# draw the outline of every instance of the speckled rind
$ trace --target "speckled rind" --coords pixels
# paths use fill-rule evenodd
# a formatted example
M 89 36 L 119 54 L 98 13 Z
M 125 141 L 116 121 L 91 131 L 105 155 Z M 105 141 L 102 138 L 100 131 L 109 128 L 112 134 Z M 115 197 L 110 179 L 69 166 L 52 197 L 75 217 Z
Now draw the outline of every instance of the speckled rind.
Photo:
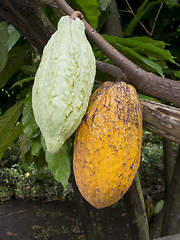
M 93 86 L 96 71 L 95 58 L 93 54 L 92 49 L 85 35 L 85 27 L 83 22 L 78 18 L 73 19 L 68 16 L 63 16 L 59 22 L 57 31 L 52 36 L 45 47 L 40 65 L 36 74 L 32 92 L 32 105 L 35 119 L 44 137 L 48 151 L 52 153 L 58 152 L 65 141 L 76 129 L 79 125 L 86 111 Z
M 73 169 L 77 185 L 83 197 L 96 208 L 103 208 L 111 205 L 118 201 L 130 187 L 134 178 L 140 163 L 141 148 L 142 140 L 142 113 L 141 104 L 138 98 L 136 91 L 132 86 L 122 82 L 114 83 L 106 82 L 94 92 L 90 99 L 89 106 L 85 115 L 81 123 L 76 132 L 74 147 Z

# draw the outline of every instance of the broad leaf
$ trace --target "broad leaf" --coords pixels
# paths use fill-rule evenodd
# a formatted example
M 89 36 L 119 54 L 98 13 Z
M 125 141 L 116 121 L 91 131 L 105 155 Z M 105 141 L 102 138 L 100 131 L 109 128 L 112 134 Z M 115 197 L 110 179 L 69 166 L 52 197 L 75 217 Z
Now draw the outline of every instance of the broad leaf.
M 31 151 L 33 155 L 38 156 L 40 152 L 40 151 L 42 148 L 41 138 L 41 134 L 40 134 L 36 137 L 31 139 L 32 144 L 31 145 Z
M 6 64 L 8 56 L 8 26 L 7 22 L 0 22 L 0 73 L 3 70 Z
M 140 100 L 149 100 L 157 102 L 161 102 L 155 98 L 147 96 L 148 95 L 140 94 L 138 92 L 138 96 Z
M 0 147 L 0 160 L 2 159 L 3 155 L 7 148 L 11 146 L 11 145 L 19 136 L 22 132 L 22 122 L 21 122 L 17 124 L 13 130 Z
M 127 38 L 130 39 L 135 40 L 139 42 L 152 44 L 157 47 L 161 49 L 162 49 L 166 48 L 164 47 L 170 44 L 168 44 L 163 41 L 155 40 L 149 37 L 145 36 L 140 36 L 142 37 L 134 36 L 136 37 Z M 125 39 L 127 39 L 126 37 Z
M 34 157 L 31 152 L 31 150 L 30 150 L 26 153 L 25 154 L 22 159 L 21 158 L 23 168 L 26 170 L 29 168 L 27 167 L 30 167 L 34 159 Z
M 11 133 L 22 112 L 23 107 L 24 103 L 24 100 L 22 100 L 14 105 L 5 112 L 0 118 L 0 145 L 4 144 Z
M 23 83 L 28 82 L 34 80 L 34 77 L 30 77 L 23 79 L 19 81 L 18 81 L 14 84 L 13 85 L 10 89 L 11 89 L 16 86 L 22 86 Z
M 25 48 L 21 47 L 15 47 L 9 52 L 8 56 L 8 60 L 6 65 L 2 72 L 0 74 L 0 88 L 2 88 L 15 73 L 20 69 L 23 64 L 24 60 Z
M 35 121 L 33 112 L 32 107 L 32 93 L 33 92 L 29 91 L 26 97 L 24 104 L 23 115 L 22 119 L 23 125 L 23 130 L 25 134 L 28 138 L 31 138 L 38 128 L 38 127 Z
M 79 10 L 85 15 L 85 17 L 90 25 L 95 29 L 97 28 L 99 15 L 100 15 L 99 6 L 98 0 L 85 0 L 87 1 L 81 0 L 68 0 L 69 3 L 74 9 Z
M 22 160 L 28 151 L 29 152 L 31 148 L 31 142 L 23 132 L 19 137 L 18 141 L 20 148 L 21 154 L 20 158 L 21 157 Z
M 11 25 L 9 25 L 8 28 L 9 37 L 8 42 L 8 50 L 9 52 L 16 43 L 20 37 L 21 36 L 17 30 Z
M 35 66 L 29 65 L 23 65 L 21 68 L 22 71 L 26 74 L 35 74 L 37 72 L 37 68 Z
M 106 40 L 120 52 L 129 59 L 137 65 L 147 71 L 149 71 L 156 72 L 162 76 L 164 76 L 163 74 L 162 67 L 166 67 L 166 65 L 164 61 L 167 60 L 173 63 L 175 63 L 172 56 L 168 50 L 161 49 L 165 46 L 161 40 L 159 44 L 157 40 L 153 42 L 153 41 L 146 37 L 141 39 L 140 37 L 129 38 L 125 38 L 113 37 L 106 35 L 102 35 Z M 105 61 L 104 57 L 100 51 L 97 51 L 95 54 L 96 58 L 102 60 L 100 61 Z
M 178 2 L 180 1 L 177 0 L 167 0 L 165 1 L 167 6 L 170 8 L 175 7 L 173 6 L 180 4 Z
M 48 162 L 48 166 L 55 179 L 61 183 L 63 185 L 64 189 L 67 187 L 69 177 L 70 173 L 70 156 L 68 152 L 68 150 L 66 146 L 66 143 L 64 144 L 58 153 L 54 154 L 52 154 L 48 152 L 43 138 L 42 137 L 42 142 L 45 153 L 47 164 Z
M 105 11 L 107 7 L 111 1 L 112 0 L 99 0 L 99 4 L 102 11 Z
M 147 42 L 147 40 L 147 38 L 145 38 L 141 39 L 141 37 L 131 38 L 125 38 L 113 37 L 116 42 L 124 46 L 126 46 L 130 48 L 135 50 L 136 52 L 142 54 L 140 55 L 145 55 L 149 58 L 154 60 L 157 61 L 169 60 L 170 62 L 175 63 L 172 56 L 169 51 L 158 47 L 159 46 L 164 46 L 163 42 L 161 40 L 158 46 L 157 42 L 159 41 L 155 40 L 154 42 L 154 40 Z M 143 42 L 143 39 L 145 39 L 146 41 L 146 42 Z
M 174 75 L 176 76 L 174 77 L 180 78 L 180 69 L 179 71 L 175 71 Z
M 47 163 L 45 159 L 45 153 L 42 147 L 41 149 L 38 156 L 34 156 L 34 163 L 38 171 L 42 169 L 43 167 L 47 165 Z
M 149 59 L 142 56 L 141 57 L 142 61 L 145 63 L 158 73 L 163 77 L 164 77 L 164 75 L 162 69 L 160 65 L 154 62 Z

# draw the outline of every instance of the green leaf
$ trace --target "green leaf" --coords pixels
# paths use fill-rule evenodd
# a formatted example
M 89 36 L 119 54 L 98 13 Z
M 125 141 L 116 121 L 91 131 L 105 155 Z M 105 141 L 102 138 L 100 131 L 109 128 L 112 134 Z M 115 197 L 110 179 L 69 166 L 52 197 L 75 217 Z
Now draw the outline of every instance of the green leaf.
M 150 0 L 145 0 L 142 5 L 138 8 L 136 16 L 132 19 L 130 23 L 126 28 L 123 33 L 123 36 L 130 36 L 136 26 L 145 13 L 145 10 L 144 10 L 149 1 Z
M 21 68 L 22 71 L 26 74 L 35 74 L 37 72 L 37 68 L 35 66 L 29 65 L 23 65 Z
M 29 152 L 31 148 L 31 142 L 23 132 L 19 137 L 18 143 L 19 143 L 21 154 L 21 159 L 23 159 L 27 152 Z
M 6 65 L 2 72 L 0 74 L 0 88 L 2 88 L 15 73 L 20 69 L 23 64 L 24 60 L 25 48 L 23 47 L 15 47 L 9 52 L 8 56 L 8 60 Z
M 99 0 L 99 4 L 102 11 L 105 11 L 107 7 L 111 1 L 112 0 Z
M 167 1 L 168 0 L 163 0 L 153 1 L 148 4 L 149 0 L 145 0 L 142 5 L 138 8 L 136 15 L 132 20 L 130 23 L 126 28 L 123 33 L 123 36 L 130 36 L 134 30 L 136 26 L 144 15 L 149 11 L 151 10 L 151 8 L 158 4 L 160 4 Z
M 175 71 L 174 75 L 175 75 L 176 78 L 180 78 L 180 69 L 179 71 Z
M 38 171 L 42 169 L 43 167 L 47 165 L 47 163 L 45 159 L 45 153 L 42 147 L 41 149 L 38 156 L 34 156 L 34 163 Z
M 8 44 L 8 50 L 9 52 L 16 43 L 20 37 L 21 36 L 17 30 L 11 25 L 8 25 L 8 31 L 9 35 Z
M 32 144 L 31 145 L 31 151 L 33 155 L 38 156 L 40 152 L 41 148 L 42 150 L 41 135 L 38 135 L 38 136 L 32 139 L 31 140 Z
M 158 73 L 163 77 L 164 77 L 164 75 L 162 69 L 159 64 L 158 64 L 154 62 L 149 59 L 142 56 L 141 57 L 142 61 L 145 63 Z
M 4 143 L 7 139 L 11 133 L 15 125 L 19 118 L 23 108 L 24 102 L 24 100 L 22 100 L 14 105 L 5 112 L 0 118 L 0 145 L 4 144 Z
M 106 40 L 120 52 L 129 59 L 137 65 L 147 71 L 149 71 L 156 72 L 162 76 L 164 76 L 163 73 L 162 67 L 166 66 L 164 62 L 166 60 L 171 61 L 169 62 L 175 63 L 169 51 L 160 48 L 156 46 L 160 45 L 159 46 L 163 47 L 164 44 L 162 42 L 158 44 L 158 43 L 157 39 L 153 45 L 153 40 L 146 42 L 149 40 L 146 38 L 144 38 L 145 42 L 144 41 L 143 43 L 141 38 L 125 38 L 113 37 L 106 35 L 102 35 Z M 99 51 L 95 53 L 96 58 L 101 57 L 101 61 L 102 59 L 102 55 Z
M 174 7 L 174 6 L 178 5 L 178 0 L 167 0 L 165 1 L 167 6 L 170 8 Z
M 34 157 L 31 152 L 31 150 L 27 151 L 29 152 L 26 152 L 22 159 L 22 163 L 24 163 L 22 165 L 25 170 L 27 170 L 30 165 L 31 167 L 31 165 L 33 161 Z
M 150 101 L 160 102 L 160 101 L 152 97 L 146 96 L 148 95 L 140 94 L 138 92 L 138 96 L 140 100 L 152 100 Z
M 31 90 L 27 93 L 26 98 L 24 104 L 23 115 L 22 119 L 23 125 L 23 130 L 25 134 L 28 138 L 31 138 L 38 128 L 38 127 L 35 121 L 33 112 L 32 107 L 32 92 Z
M 161 46 L 166 44 L 161 41 L 160 42 L 158 46 L 158 40 L 153 40 L 148 42 L 147 43 L 147 38 L 142 38 L 146 40 L 146 42 L 143 42 L 141 38 L 142 37 L 131 38 L 125 38 L 113 37 L 116 42 L 124 46 L 126 46 L 130 48 L 135 50 L 136 52 L 141 54 L 142 55 L 146 55 L 147 57 L 156 61 L 160 61 L 167 60 L 173 63 L 175 63 L 172 56 L 168 50 L 165 50 L 158 47 L 159 45 Z
M 22 132 L 22 122 L 21 122 L 19 123 L 18 123 L 10 134 L 6 139 L 2 145 L 0 147 L 0 160 L 2 159 L 3 155 L 7 148 L 11 146 L 11 145 L 19 136 Z
M 98 0 L 85 0 L 87 1 L 81 0 L 68 0 L 68 2 L 74 9 L 79 10 L 83 13 L 89 24 L 95 29 L 97 28 L 98 23 L 98 19 L 100 15 L 99 6 Z
M 146 36 L 142 36 L 140 37 L 136 36 L 136 37 L 127 38 L 130 39 L 135 40 L 139 42 L 152 44 L 157 47 L 161 49 L 162 49 L 166 48 L 164 47 L 170 44 L 168 44 L 163 41 L 155 40 L 151 38 Z
M 0 22 L 0 73 L 3 70 L 6 64 L 8 57 L 8 26 L 7 22 Z
M 19 81 L 18 81 L 14 84 L 13 85 L 10 89 L 14 88 L 16 86 L 22 86 L 23 83 L 28 82 L 34 80 L 34 77 L 30 77 L 23 79 Z
M 70 156 L 68 152 L 68 150 L 66 146 L 66 143 L 64 144 L 58 153 L 54 154 L 49 153 L 47 150 L 44 139 L 42 137 L 42 142 L 45 153 L 47 164 L 48 162 L 48 166 L 55 179 L 61 183 L 65 189 L 67 186 L 70 173 Z

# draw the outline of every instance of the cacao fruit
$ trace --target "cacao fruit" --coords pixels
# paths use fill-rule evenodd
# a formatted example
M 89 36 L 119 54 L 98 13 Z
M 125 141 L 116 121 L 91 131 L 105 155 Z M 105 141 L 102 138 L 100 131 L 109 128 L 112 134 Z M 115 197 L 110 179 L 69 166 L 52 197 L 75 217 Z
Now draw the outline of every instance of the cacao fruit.
M 76 131 L 74 146 L 73 167 L 75 179 L 80 192 L 85 199 L 92 205 L 97 208 L 103 208 L 112 205 L 120 199 L 129 188 L 134 178 L 140 163 L 141 148 L 142 140 L 142 113 L 141 104 L 138 98 L 136 91 L 132 86 L 122 82 L 110 83 L 112 82 L 106 82 L 92 94 L 86 114 L 84 116 L 80 125 Z
M 83 22 L 78 17 L 72 18 L 68 16 L 63 16 L 59 21 L 57 30 L 50 39 L 44 49 L 40 65 L 36 74 L 32 92 L 32 105 L 35 119 L 41 131 L 46 143 L 47 149 L 50 153 L 57 153 L 67 138 L 70 137 L 79 125 L 86 111 L 93 86 L 96 71 L 95 58 L 91 47 L 85 35 L 85 27 Z

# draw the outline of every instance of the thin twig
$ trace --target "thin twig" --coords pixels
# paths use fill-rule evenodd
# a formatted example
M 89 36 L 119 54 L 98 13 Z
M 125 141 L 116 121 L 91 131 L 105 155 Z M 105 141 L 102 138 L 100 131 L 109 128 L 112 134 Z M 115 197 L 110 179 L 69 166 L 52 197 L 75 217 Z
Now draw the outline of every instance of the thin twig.
M 155 26 L 159 15 L 164 3 L 161 3 L 160 7 L 155 18 L 152 29 L 150 34 L 152 38 L 154 32 Z
M 59 8 L 55 5 L 51 4 L 47 4 L 48 6 L 53 8 L 57 9 Z
M 58 9 L 58 6 L 57 6 L 51 3 L 55 0 L 48 0 L 50 1 L 46 2 L 46 5 L 51 7 L 54 8 Z
M 129 0 L 126 0 L 126 2 L 129 8 L 129 12 L 132 14 L 133 14 L 134 17 L 137 17 L 132 8 L 128 1 Z M 140 19 L 139 22 L 149 36 L 152 36 L 149 34 L 151 34 L 145 26 L 141 21 Z
M 120 12 L 132 14 L 133 13 L 129 10 L 118 10 L 118 12 Z

